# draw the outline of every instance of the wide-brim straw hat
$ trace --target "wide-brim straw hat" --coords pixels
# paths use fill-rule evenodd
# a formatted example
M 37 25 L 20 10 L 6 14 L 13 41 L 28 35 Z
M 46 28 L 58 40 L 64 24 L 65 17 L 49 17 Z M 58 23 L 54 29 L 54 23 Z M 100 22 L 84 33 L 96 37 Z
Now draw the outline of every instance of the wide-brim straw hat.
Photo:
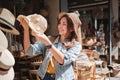
M 14 57 L 13 56 L 11 52 L 7 49 L 8 45 L 8 43 L 7 39 L 2 31 L 0 29 L 0 80 L 13 80 L 14 78 L 14 73 L 13 66 L 15 63 Z M 6 74 L 3 74 L 4 73 Z
M 81 24 L 82 24 L 80 20 L 78 15 L 76 13 L 72 12 L 70 13 L 62 12 L 58 15 L 58 18 L 59 20 L 62 16 L 67 15 L 70 17 L 74 25 L 74 29 L 76 34 L 78 38 L 78 41 L 82 43 L 81 36 Z
M 13 66 L 14 66 L 15 62 L 14 58 L 11 52 L 7 49 L 3 50 L 4 51 L 0 50 L 1 54 L 0 52 L 0 68 L 7 69 L 8 69 Z
M 8 72 L 8 73 L 4 75 L 0 75 L 0 80 L 14 80 L 14 76 L 15 76 L 13 67 L 11 67 Z
M 6 32 L 10 33 L 14 35 L 19 35 L 20 34 L 18 30 L 16 29 L 14 25 L 15 21 L 15 17 L 8 9 L 4 8 L 0 8 L 0 30 L 2 30 Z
M 46 32 L 47 26 L 47 21 L 42 15 L 38 14 L 32 14 L 27 16 L 21 15 L 19 15 L 17 19 L 18 19 L 19 22 L 20 20 L 20 18 L 24 18 L 28 24 L 31 29 L 35 32 L 37 33 L 44 34 L 45 30 Z
M 0 50 L 4 50 L 8 47 L 8 43 L 7 39 L 2 31 L 0 29 Z
M 13 67 L 15 63 L 14 57 L 13 56 L 11 52 L 7 49 L 6 49 L 2 51 L 0 49 L 1 54 L 0 52 L 0 69 L 1 67 L 0 74 L 0 80 L 13 80 L 14 76 L 14 72 Z M 6 74 L 1 74 L 4 73 Z

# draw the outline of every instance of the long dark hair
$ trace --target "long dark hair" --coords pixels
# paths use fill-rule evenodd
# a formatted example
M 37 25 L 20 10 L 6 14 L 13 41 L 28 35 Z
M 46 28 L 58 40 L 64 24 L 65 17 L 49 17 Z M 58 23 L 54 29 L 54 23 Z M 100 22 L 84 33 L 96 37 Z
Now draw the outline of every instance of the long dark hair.
M 74 31 L 70 32 L 70 33 L 68 37 L 65 39 L 69 39 L 71 41 L 73 39 L 77 39 L 77 36 L 74 29 L 74 25 L 73 22 L 70 17 L 66 14 L 64 14 L 60 19 L 59 17 L 58 22 L 57 26 L 59 24 L 61 19 L 64 17 L 67 19 L 67 28 L 68 30 L 72 29 Z

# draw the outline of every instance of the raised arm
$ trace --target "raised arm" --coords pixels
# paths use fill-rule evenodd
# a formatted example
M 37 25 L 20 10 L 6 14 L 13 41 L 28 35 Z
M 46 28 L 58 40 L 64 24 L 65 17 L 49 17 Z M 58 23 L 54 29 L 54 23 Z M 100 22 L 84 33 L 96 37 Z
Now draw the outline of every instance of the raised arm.
M 29 26 L 27 21 L 25 17 L 26 16 L 20 15 L 19 15 L 17 19 L 18 19 L 18 20 L 21 24 L 24 30 L 24 40 L 23 38 L 24 42 L 23 40 L 24 44 L 24 53 L 26 53 L 30 46 L 30 41 L 29 30 Z

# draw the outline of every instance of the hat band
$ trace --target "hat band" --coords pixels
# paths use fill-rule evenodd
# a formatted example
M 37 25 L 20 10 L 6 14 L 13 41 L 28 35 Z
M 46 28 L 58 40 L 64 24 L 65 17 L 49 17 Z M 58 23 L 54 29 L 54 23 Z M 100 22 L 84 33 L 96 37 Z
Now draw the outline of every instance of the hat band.
M 0 61 L 0 68 L 5 69 L 7 70 L 8 69 L 12 67 L 4 64 Z
M 7 25 L 3 23 L 0 23 L 0 26 L 6 29 L 12 30 L 12 28 Z
M 2 75 L 7 74 L 10 69 L 11 68 L 8 69 L 0 68 L 0 74 Z
M 4 19 L 0 17 L 0 20 L 4 21 L 5 23 L 9 24 L 9 25 L 14 27 L 15 26 L 11 24 L 11 23 Z
M 0 71 L 8 71 L 9 69 L 0 68 Z

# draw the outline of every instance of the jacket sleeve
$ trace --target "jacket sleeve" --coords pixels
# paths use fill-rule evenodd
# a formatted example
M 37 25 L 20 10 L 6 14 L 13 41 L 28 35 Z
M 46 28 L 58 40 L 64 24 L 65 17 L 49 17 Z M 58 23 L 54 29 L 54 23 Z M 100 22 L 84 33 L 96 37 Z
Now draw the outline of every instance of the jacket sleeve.
M 76 44 L 64 53 L 65 55 L 64 59 L 64 63 L 63 66 L 67 65 L 75 61 L 79 54 L 80 54 L 82 47 L 80 43 L 78 41 Z
M 35 43 L 30 45 L 30 47 L 27 52 L 26 54 L 29 55 L 42 54 L 45 52 L 45 44 L 40 42 L 35 42 Z

